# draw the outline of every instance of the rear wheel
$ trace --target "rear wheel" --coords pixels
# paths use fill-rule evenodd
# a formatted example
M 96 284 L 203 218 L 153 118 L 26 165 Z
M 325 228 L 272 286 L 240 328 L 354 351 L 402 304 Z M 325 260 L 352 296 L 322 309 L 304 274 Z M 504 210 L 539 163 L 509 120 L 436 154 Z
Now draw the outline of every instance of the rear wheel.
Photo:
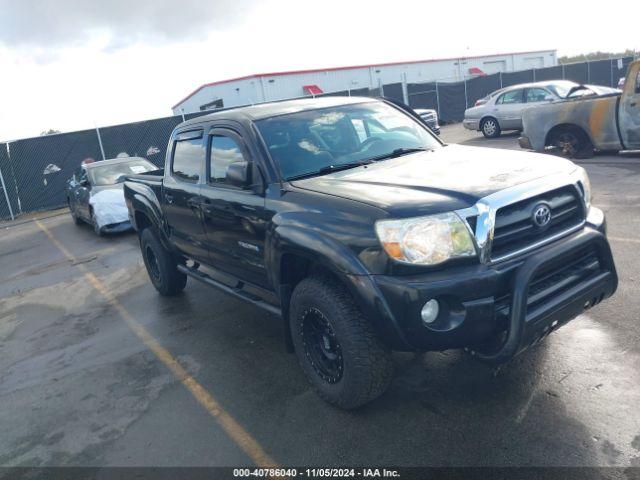
M 490 117 L 483 120 L 481 126 L 481 130 L 483 134 L 486 138 L 494 138 L 499 137 L 501 133 L 501 129 L 499 123 L 494 117 Z
M 550 143 L 562 157 L 580 159 L 592 157 L 594 152 L 592 143 L 586 134 L 578 128 L 563 128 L 553 133 L 550 140 Z
M 292 295 L 290 307 L 290 327 L 297 357 L 308 379 L 318 394 L 327 402 L 344 409 L 352 409 L 363 405 L 378 397 L 387 389 L 392 377 L 393 369 L 390 353 L 382 344 L 374 333 L 370 324 L 362 315 L 345 289 L 329 277 L 315 276 L 303 280 L 296 287 Z
M 172 296 L 178 294 L 185 288 L 188 277 L 177 269 L 178 263 L 174 255 L 165 248 L 151 229 L 147 228 L 142 231 L 140 235 L 140 245 L 143 258 L 150 280 L 158 292 L 164 296 Z

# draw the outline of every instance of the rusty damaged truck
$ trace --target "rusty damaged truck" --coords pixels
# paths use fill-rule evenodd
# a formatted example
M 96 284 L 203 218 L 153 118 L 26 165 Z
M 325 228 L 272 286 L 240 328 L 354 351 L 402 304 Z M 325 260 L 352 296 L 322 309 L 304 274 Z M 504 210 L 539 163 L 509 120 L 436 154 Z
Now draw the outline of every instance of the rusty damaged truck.
M 595 150 L 604 151 L 640 150 L 640 59 L 630 64 L 622 92 L 591 96 L 587 95 L 556 102 L 544 104 L 526 109 L 523 113 L 523 133 L 518 142 L 522 148 L 538 151 L 553 149 L 564 156 L 574 158 L 585 158 L 591 156 Z

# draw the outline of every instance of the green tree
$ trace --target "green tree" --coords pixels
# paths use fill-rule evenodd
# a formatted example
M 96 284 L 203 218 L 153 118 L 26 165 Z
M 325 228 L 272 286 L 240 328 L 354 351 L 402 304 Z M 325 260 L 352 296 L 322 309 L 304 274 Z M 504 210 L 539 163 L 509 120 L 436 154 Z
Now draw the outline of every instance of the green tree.
M 558 63 L 563 64 L 590 61 L 603 60 L 613 58 L 630 57 L 634 57 L 637 55 L 636 50 L 628 49 L 623 52 L 603 52 L 599 51 L 576 55 L 570 56 L 563 56 L 558 58 Z
M 39 135 L 43 136 L 57 134 L 61 133 L 61 131 L 53 129 L 49 129 L 49 130 L 44 131 Z

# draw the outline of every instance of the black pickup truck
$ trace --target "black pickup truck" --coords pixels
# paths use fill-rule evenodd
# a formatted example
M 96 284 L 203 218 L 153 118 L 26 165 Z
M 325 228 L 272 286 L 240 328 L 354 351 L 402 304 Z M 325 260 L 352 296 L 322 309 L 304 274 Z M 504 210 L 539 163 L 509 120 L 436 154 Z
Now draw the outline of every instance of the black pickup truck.
M 383 394 L 392 377 L 391 351 L 426 351 L 465 348 L 480 360 L 494 364 L 506 362 L 562 325 L 614 293 L 617 287 L 617 275 L 606 235 L 603 211 L 591 206 L 590 182 L 584 170 L 567 160 L 541 154 L 443 144 L 409 108 L 383 100 L 338 97 L 287 101 L 220 111 L 182 123 L 172 132 L 164 171 L 131 176 L 124 186 L 131 222 L 139 234 L 143 258 L 152 283 L 162 295 L 179 294 L 190 276 L 282 317 L 286 344 L 296 355 L 311 384 L 325 400 L 342 408 L 355 408 Z

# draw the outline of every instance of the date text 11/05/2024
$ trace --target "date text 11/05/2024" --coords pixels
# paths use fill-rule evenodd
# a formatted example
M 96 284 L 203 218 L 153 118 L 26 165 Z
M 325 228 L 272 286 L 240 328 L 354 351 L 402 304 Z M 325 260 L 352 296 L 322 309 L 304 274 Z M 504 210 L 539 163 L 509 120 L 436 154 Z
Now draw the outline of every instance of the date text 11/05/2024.
M 354 478 L 358 477 L 367 478 L 399 478 L 400 474 L 397 470 L 382 468 L 363 468 L 359 469 L 351 468 L 310 468 L 306 469 L 280 468 L 256 468 L 252 469 L 233 469 L 233 476 L 237 478 L 260 477 L 265 478 L 284 478 L 282 477 L 295 478 L 303 477 L 310 478 Z

